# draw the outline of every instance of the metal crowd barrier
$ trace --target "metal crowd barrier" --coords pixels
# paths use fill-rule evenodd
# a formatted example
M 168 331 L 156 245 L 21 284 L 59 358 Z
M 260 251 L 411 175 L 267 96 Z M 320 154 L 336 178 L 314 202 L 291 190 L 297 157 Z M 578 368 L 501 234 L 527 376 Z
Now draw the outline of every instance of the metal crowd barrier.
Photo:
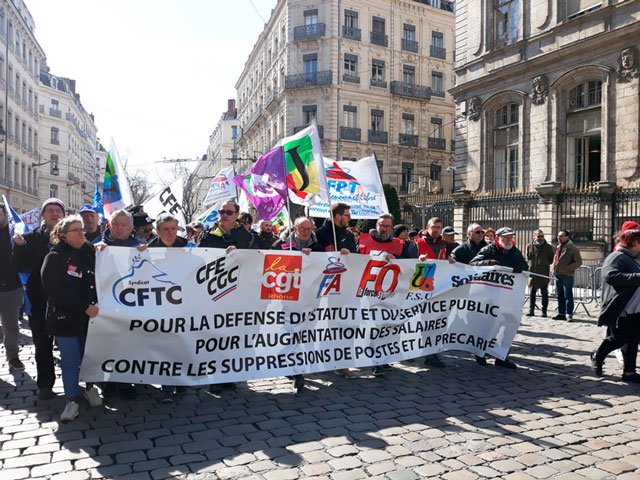
M 574 276 L 573 292 L 574 302 L 574 314 L 581 305 L 585 312 L 588 316 L 592 316 L 587 306 L 594 302 L 598 308 L 601 304 L 602 288 L 602 266 L 589 266 L 583 265 L 576 270 Z M 557 301 L 557 297 L 555 285 L 555 277 L 549 282 L 549 299 Z M 531 291 L 527 288 L 527 302 Z M 538 300 L 541 298 L 538 293 Z

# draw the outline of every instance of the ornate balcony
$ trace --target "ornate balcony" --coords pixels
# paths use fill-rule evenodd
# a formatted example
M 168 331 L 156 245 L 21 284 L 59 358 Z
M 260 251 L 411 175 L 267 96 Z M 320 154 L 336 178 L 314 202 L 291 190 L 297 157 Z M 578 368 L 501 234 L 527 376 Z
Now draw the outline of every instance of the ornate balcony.
M 370 81 L 370 85 L 374 87 L 385 88 L 387 88 L 387 82 L 382 80 L 376 80 L 372 78 Z
M 431 92 L 429 87 L 408 83 L 397 81 L 391 81 L 391 93 L 397 95 L 426 100 L 430 100 L 431 96 Z
M 384 47 L 388 47 L 388 36 L 385 34 L 378 33 L 374 32 L 370 32 L 370 43 L 376 45 L 382 46 Z
M 360 83 L 360 78 L 361 77 L 349 74 L 348 74 L 344 73 L 346 74 L 343 74 L 343 81 L 353 83 Z
M 374 143 L 387 144 L 388 142 L 388 132 L 384 131 L 376 130 L 369 130 L 368 133 L 368 142 L 370 143 Z
M 285 89 L 289 90 L 307 88 L 324 85 L 330 85 L 332 82 L 332 71 L 321 71 L 319 72 L 315 72 L 292 75 L 287 75 L 285 79 Z
M 340 138 L 344 140 L 361 141 L 361 129 L 357 128 L 344 127 L 340 127 Z
M 431 45 L 430 48 L 430 56 L 432 57 L 441 59 L 446 60 L 446 49 L 444 48 Z
M 49 111 L 50 115 L 54 117 L 61 118 L 61 111 L 59 110 L 50 108 Z
M 298 26 L 294 28 L 294 41 L 301 41 L 314 39 L 322 37 L 325 35 L 325 23 L 316 23 L 313 24 Z
M 428 148 L 432 150 L 438 150 L 445 151 L 446 149 L 446 139 L 442 138 L 438 138 L 428 137 Z
M 323 126 L 321 125 L 316 125 L 317 127 L 319 138 L 324 138 L 323 131 Z M 294 127 L 293 133 L 295 134 L 308 127 L 308 125 L 304 126 L 298 126 Z
M 354 27 L 346 26 L 348 25 L 343 25 L 342 28 L 342 32 L 343 38 L 359 41 L 361 41 L 361 29 Z
M 418 135 L 406 134 L 400 133 L 399 136 L 399 144 L 400 146 L 411 147 L 418 147 L 419 142 L 419 138 Z
M 401 44 L 402 50 L 410 52 L 417 53 L 418 51 L 418 43 L 417 41 L 403 38 L 401 42 Z

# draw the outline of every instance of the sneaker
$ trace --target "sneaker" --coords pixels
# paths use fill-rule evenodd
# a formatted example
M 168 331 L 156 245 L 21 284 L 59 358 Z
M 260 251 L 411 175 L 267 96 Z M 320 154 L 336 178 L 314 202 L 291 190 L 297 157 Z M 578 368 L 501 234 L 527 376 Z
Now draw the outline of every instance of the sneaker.
M 175 393 L 172 389 L 171 391 L 167 391 L 163 392 L 161 397 L 160 398 L 160 403 L 165 404 L 170 404 L 174 402 L 173 398 Z
M 621 349 L 615 349 L 614 352 L 616 358 L 620 364 L 624 365 L 624 357 L 622 353 Z
M 566 318 L 564 314 L 558 314 L 555 316 L 551 318 L 554 320 L 566 320 Z
M 481 366 L 487 366 L 487 362 L 486 357 L 482 357 L 475 355 L 475 361 Z
M 74 401 L 68 401 L 66 404 L 64 409 L 59 419 L 64 422 L 68 422 L 73 420 L 78 417 L 79 413 L 79 405 Z
M 380 366 L 375 366 L 372 371 L 372 374 L 375 376 L 384 376 L 385 374 L 385 373 L 384 369 Z
M 355 373 L 350 370 L 346 368 L 345 369 L 341 369 L 335 370 L 335 374 L 342 376 L 346 378 L 352 378 L 356 376 Z
M 53 392 L 51 388 L 45 388 L 39 390 L 38 396 L 40 400 L 50 400 L 56 398 L 57 394 Z
M 84 397 L 87 401 L 91 407 L 98 407 L 102 405 L 102 399 L 95 387 L 93 387 L 84 391 Z
M 498 367 L 512 369 L 516 369 L 518 368 L 516 364 L 508 359 L 503 360 L 497 359 L 495 361 L 495 365 Z
M 567 315 L 566 317 L 566 321 L 569 322 L 573 322 L 573 316 L 571 315 Z
M 304 386 L 305 385 L 305 381 L 303 375 L 295 375 L 294 378 L 294 387 L 297 391 L 301 390 Z
M 596 352 L 592 352 L 590 356 L 591 365 L 591 369 L 594 374 L 599 377 L 603 375 L 603 369 L 602 371 L 603 364 L 604 363 L 596 359 Z
M 9 369 L 15 371 L 21 371 L 25 370 L 25 365 L 21 362 L 19 358 L 15 358 L 10 360 L 9 361 Z
M 424 364 L 425 366 L 429 366 L 437 368 L 444 368 L 446 367 L 445 363 L 441 360 L 437 354 L 431 354 L 433 355 L 429 355 L 424 358 Z
M 535 316 L 534 312 L 533 311 L 529 311 L 526 315 L 527 317 L 531 317 Z
M 622 374 L 621 380 L 626 383 L 639 384 L 640 384 L 640 375 L 636 373 L 632 373 L 634 374 L 626 375 Z

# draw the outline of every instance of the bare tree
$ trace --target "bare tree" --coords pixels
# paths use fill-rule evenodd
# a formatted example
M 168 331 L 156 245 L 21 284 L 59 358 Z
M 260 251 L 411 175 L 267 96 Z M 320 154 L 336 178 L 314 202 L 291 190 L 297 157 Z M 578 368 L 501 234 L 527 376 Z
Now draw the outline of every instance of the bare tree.
M 152 183 L 150 182 L 148 173 L 139 167 L 134 167 L 129 165 L 128 156 L 123 162 L 125 174 L 127 178 L 133 198 L 134 204 L 137 205 L 141 205 L 150 195 L 152 187 Z
M 183 189 L 182 209 L 187 223 L 191 222 L 193 216 L 196 212 L 198 208 L 197 200 L 198 190 L 203 179 L 198 176 L 193 169 L 188 168 L 185 164 L 176 164 L 174 168 L 175 178 L 182 177 Z

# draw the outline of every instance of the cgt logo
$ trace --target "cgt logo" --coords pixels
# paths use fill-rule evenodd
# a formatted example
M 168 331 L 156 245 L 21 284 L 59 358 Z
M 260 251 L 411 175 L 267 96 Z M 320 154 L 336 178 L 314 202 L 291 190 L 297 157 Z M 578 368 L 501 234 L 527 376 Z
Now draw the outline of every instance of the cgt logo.
M 302 256 L 291 256 L 271 255 L 267 254 L 264 261 L 261 294 L 261 299 L 278 300 L 288 300 L 297 301 L 299 297 L 299 291 L 301 283 Z
M 373 297 L 382 300 L 393 296 L 398 283 L 399 276 L 401 271 L 399 266 L 382 260 L 370 260 L 366 266 L 356 293 L 356 297 Z
M 238 275 L 239 265 L 229 259 L 229 257 L 222 256 L 200 268 L 196 273 L 196 280 L 198 284 L 202 284 L 206 283 L 207 287 L 207 293 L 211 296 L 213 301 L 216 302 L 238 288 Z
M 181 286 L 170 280 L 165 272 L 161 271 L 147 259 L 141 259 L 140 254 L 133 257 L 129 272 L 114 283 L 112 289 L 113 296 L 119 305 L 130 307 L 155 305 L 160 306 L 170 304 L 177 305 L 182 303 Z
M 430 291 L 434 291 L 434 277 L 436 266 L 434 263 L 425 264 L 419 263 L 416 266 L 415 271 L 410 280 L 409 290 Z
M 329 257 L 329 262 L 326 266 L 323 272 L 324 276 L 319 287 L 316 298 L 326 297 L 330 295 L 340 295 L 340 290 L 341 274 L 347 271 L 347 270 L 343 264 L 339 262 L 339 258 L 333 257 Z

